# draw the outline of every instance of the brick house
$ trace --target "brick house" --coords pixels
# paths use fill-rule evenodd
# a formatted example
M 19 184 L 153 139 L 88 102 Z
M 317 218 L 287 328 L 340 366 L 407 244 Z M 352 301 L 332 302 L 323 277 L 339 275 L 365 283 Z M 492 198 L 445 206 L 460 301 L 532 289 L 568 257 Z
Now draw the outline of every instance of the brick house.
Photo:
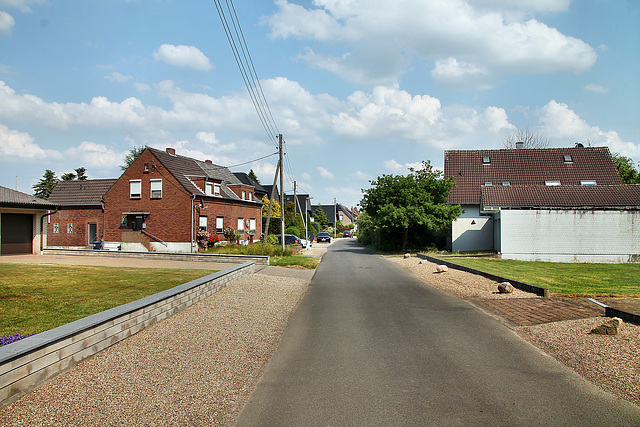
M 640 210 L 639 187 L 624 185 L 607 147 L 576 147 L 572 148 L 480 150 L 459 150 L 445 151 L 445 178 L 451 178 L 457 183 L 448 197 L 448 202 L 461 205 L 463 214 L 452 224 L 451 247 L 452 251 L 470 251 L 493 250 L 501 253 L 504 258 L 531 260 L 566 261 L 628 261 L 639 253 L 640 229 Z
M 58 204 L 28 194 L 0 186 L 0 256 L 19 254 L 36 254 L 40 252 L 41 248 L 47 245 L 47 235 L 45 222 L 48 216 L 58 208 Z
M 106 180 L 62 181 L 56 187 L 50 197 L 63 207 L 52 218 L 49 230 L 52 237 L 49 242 L 50 246 L 74 247 L 90 247 L 94 239 L 103 241 L 105 247 L 131 251 L 197 252 L 196 239 L 198 231 L 206 231 L 224 240 L 223 229 L 230 227 L 239 231 L 241 244 L 261 239 L 261 201 L 255 198 L 253 186 L 243 183 L 225 167 L 187 157 L 176 155 L 175 150 L 169 148 L 165 151 L 147 147 L 123 174 L 118 179 Z
M 48 247 L 83 248 L 92 245 L 94 241 L 104 240 L 104 226 L 105 212 L 102 197 L 118 179 L 97 179 L 95 180 L 84 180 L 62 181 L 56 185 L 48 200 L 61 206 L 58 212 L 50 216 L 48 228 Z

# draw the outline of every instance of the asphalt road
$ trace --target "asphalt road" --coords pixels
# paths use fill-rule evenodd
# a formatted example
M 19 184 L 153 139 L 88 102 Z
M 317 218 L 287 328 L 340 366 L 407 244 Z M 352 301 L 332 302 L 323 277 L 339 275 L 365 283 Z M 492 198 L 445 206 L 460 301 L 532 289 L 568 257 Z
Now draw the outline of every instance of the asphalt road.
M 640 425 L 640 408 L 603 392 L 570 370 L 524 341 L 504 325 L 467 303 L 425 285 L 395 265 L 361 247 L 352 239 L 341 239 L 329 247 L 300 305 L 288 324 L 279 347 L 260 382 L 238 418 L 238 426 L 325 426 L 417 425 L 602 426 Z

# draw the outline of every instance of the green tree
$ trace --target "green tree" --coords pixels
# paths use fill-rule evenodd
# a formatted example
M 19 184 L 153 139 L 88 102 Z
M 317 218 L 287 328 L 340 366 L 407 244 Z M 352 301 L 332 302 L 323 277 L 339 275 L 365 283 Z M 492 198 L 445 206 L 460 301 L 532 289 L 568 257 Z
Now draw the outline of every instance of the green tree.
M 260 184 L 260 182 L 257 176 L 253 170 L 254 169 L 250 169 L 250 173 L 249 171 L 248 176 L 252 179 L 257 183 Z
M 399 249 L 406 250 L 410 235 L 417 238 L 413 243 L 425 246 L 428 240 L 444 230 L 448 229 L 453 221 L 460 215 L 460 206 L 447 204 L 446 198 L 455 184 L 452 179 L 443 179 L 442 173 L 434 169 L 429 162 L 423 162 L 420 170 L 410 169 L 411 173 L 405 176 L 401 175 L 384 175 L 370 182 L 373 187 L 363 191 L 364 196 L 360 204 L 370 217 L 372 225 L 376 232 L 385 236 L 379 242 L 384 241 L 386 247 L 390 249 Z
M 324 211 L 321 205 L 319 205 L 316 209 L 313 214 L 314 220 L 316 223 L 320 224 L 321 229 L 326 229 L 328 225 L 328 220 Z
M 124 164 L 120 166 L 121 170 L 126 171 L 131 165 L 147 147 L 145 144 L 144 146 L 138 147 L 133 147 L 125 157 L 124 162 Z
M 269 213 L 269 209 L 270 201 L 268 197 L 267 196 L 263 196 L 262 200 L 263 204 L 262 211 L 262 216 L 266 218 L 267 217 Z M 278 201 L 274 199 L 273 206 L 273 207 L 271 211 L 271 218 L 280 218 L 280 205 Z
M 61 176 L 61 180 L 64 181 L 70 181 L 75 179 L 76 177 L 76 176 L 73 172 L 69 172 L 62 175 Z
M 619 172 L 622 179 L 623 183 L 628 184 L 640 184 L 640 174 L 636 168 L 634 163 L 632 159 L 628 157 L 623 156 L 618 153 L 614 153 L 612 156 L 614 162 Z
M 35 196 L 43 199 L 47 199 L 59 181 L 56 175 L 53 171 L 47 169 L 38 183 L 32 186 Z
M 300 230 L 304 231 L 304 223 L 300 214 L 295 212 L 295 202 L 288 202 L 285 206 L 285 227 L 293 226 Z
M 86 172 L 86 168 L 82 167 L 78 167 L 80 168 L 75 169 L 77 180 L 87 180 Z

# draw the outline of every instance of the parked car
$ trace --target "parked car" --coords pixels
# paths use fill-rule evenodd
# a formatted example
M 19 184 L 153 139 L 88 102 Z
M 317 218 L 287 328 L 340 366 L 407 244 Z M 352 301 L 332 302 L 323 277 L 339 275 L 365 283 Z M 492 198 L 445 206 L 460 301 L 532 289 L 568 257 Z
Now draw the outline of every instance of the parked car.
M 302 244 L 300 238 L 294 235 L 289 234 L 285 234 L 285 245 Z M 283 242 L 281 241 L 281 235 L 276 235 L 276 239 L 277 238 L 279 243 Z
M 320 232 L 317 237 L 316 240 L 318 242 L 331 242 L 331 236 L 326 232 Z
M 351 237 L 349 238 L 353 237 L 353 235 L 352 230 L 345 230 L 343 233 L 343 237 Z

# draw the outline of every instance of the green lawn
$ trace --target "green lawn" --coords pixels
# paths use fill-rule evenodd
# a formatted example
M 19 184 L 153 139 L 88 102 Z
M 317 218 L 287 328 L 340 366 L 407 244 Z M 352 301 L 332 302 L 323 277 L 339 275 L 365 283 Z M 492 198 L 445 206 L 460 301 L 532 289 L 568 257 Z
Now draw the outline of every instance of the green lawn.
M 515 280 L 543 287 L 549 289 L 551 293 L 564 296 L 605 297 L 640 297 L 640 264 L 608 264 L 535 262 L 497 259 L 493 258 L 449 257 L 443 258 L 454 263 Z
M 25 335 L 31 333 L 39 333 L 87 316 L 148 296 L 215 272 L 210 270 L 149 269 L 84 266 L 24 264 L 2 263 L 0 267 L 0 336 L 18 333 Z

